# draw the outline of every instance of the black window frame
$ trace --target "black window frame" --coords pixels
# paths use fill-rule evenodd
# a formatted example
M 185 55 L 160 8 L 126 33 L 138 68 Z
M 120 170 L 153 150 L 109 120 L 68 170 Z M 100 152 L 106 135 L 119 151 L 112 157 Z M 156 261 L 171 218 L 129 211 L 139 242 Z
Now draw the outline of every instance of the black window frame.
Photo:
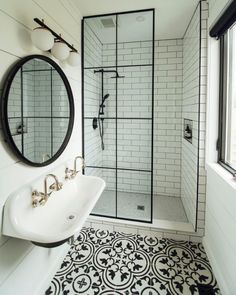
M 232 0 L 228 2 L 225 8 L 216 20 L 210 29 L 210 36 L 219 40 L 220 54 L 219 63 L 219 100 L 218 129 L 217 152 L 218 150 L 217 162 L 227 170 L 235 176 L 236 176 L 236 170 L 227 163 L 225 156 L 226 155 L 225 151 L 227 138 L 226 139 L 227 125 L 227 95 L 228 85 L 227 87 L 228 79 L 228 58 L 229 32 L 230 28 L 236 24 L 236 0 Z
M 226 115 L 227 109 L 227 98 L 228 100 L 227 94 L 228 72 L 228 50 L 229 40 L 228 36 L 229 28 L 224 34 L 220 36 L 219 40 L 220 44 L 220 68 L 219 72 L 220 76 L 219 93 L 219 112 L 218 135 L 217 149 L 218 153 L 218 160 L 217 158 L 218 163 L 231 173 L 231 174 L 236 175 L 236 170 L 226 161 L 225 156 L 225 149 L 227 138 L 226 139 L 227 119 Z

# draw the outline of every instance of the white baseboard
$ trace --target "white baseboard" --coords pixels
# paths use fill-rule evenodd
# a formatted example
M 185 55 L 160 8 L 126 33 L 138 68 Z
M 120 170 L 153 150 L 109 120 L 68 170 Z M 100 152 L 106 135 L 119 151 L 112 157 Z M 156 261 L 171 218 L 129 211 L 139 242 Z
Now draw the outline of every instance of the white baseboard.
M 212 252 L 208 242 L 207 241 L 206 237 L 203 237 L 202 242 L 209 260 L 215 277 L 216 279 L 222 295 L 234 295 L 228 288 L 227 284 L 224 278 L 224 276 L 220 267 L 217 263 L 217 262 L 213 253 Z

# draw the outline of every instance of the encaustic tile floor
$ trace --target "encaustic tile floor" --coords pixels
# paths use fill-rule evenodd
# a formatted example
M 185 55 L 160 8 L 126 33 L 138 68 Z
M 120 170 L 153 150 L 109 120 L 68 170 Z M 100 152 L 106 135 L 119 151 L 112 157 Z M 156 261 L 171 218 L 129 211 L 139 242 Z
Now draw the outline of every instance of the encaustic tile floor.
M 47 295 L 75 295 L 79 294 L 90 295 L 132 295 L 206 295 L 221 294 L 214 277 L 208 260 L 202 245 L 197 243 L 137 235 L 129 235 L 117 232 L 111 232 L 103 230 L 96 230 L 92 228 L 83 228 L 80 234 L 70 249 L 62 264 L 45 293 Z

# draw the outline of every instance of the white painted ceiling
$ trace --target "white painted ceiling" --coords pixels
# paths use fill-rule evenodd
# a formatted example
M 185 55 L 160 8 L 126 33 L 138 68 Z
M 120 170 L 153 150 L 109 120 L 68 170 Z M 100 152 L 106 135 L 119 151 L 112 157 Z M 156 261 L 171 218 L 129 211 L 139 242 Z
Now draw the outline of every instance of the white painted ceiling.
M 156 34 L 156 39 L 161 39 L 182 38 L 193 13 L 199 1 L 197 0 L 72 0 L 73 2 L 78 8 L 83 16 L 102 14 L 142 9 L 155 8 L 156 16 L 155 28 Z M 142 32 L 142 34 L 151 35 L 147 31 L 148 23 L 150 27 L 150 18 L 145 16 L 145 21 L 138 23 L 136 20 L 136 30 L 132 31 L 133 40 L 135 40 L 135 32 Z M 131 28 L 136 18 L 134 18 L 129 20 L 129 24 L 127 27 L 128 20 L 120 18 L 120 28 L 123 28 L 123 36 L 125 32 L 125 28 L 131 32 Z M 113 34 L 111 35 L 112 29 L 107 29 L 106 34 L 100 32 L 101 38 L 105 38 L 108 40 L 102 40 L 103 43 L 110 42 Z M 127 36 L 128 39 L 128 32 L 126 32 Z M 141 27 L 139 30 L 137 26 Z M 97 31 L 98 35 L 99 31 Z

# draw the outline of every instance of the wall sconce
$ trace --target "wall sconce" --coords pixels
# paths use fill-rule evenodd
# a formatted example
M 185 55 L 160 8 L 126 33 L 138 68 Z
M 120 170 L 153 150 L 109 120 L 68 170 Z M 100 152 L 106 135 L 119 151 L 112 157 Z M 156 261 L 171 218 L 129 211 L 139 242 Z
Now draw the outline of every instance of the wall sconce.
M 67 60 L 68 64 L 70 64 L 72 66 L 78 66 L 80 63 L 80 55 L 77 53 L 79 52 L 71 51 Z
M 36 28 L 32 31 L 31 38 L 31 39 L 34 45 L 38 48 L 43 51 L 51 51 L 52 55 L 57 59 L 61 61 L 67 59 L 68 63 L 72 66 L 76 66 L 79 65 L 80 61 L 80 57 L 77 50 L 74 47 L 74 46 L 65 41 L 61 36 L 61 35 L 56 33 L 45 24 L 43 19 L 42 21 L 37 18 L 33 18 L 35 22 L 41 26 Z
M 49 32 L 46 28 L 40 27 L 38 27 L 34 29 L 31 34 L 31 39 L 34 45 L 39 49 L 43 51 L 47 51 L 51 49 L 53 46 L 54 42 L 54 38 L 50 31 Z
M 51 50 L 52 55 L 56 58 L 61 61 L 66 60 L 69 56 L 70 52 L 69 48 L 65 43 L 60 40 L 56 40 Z

